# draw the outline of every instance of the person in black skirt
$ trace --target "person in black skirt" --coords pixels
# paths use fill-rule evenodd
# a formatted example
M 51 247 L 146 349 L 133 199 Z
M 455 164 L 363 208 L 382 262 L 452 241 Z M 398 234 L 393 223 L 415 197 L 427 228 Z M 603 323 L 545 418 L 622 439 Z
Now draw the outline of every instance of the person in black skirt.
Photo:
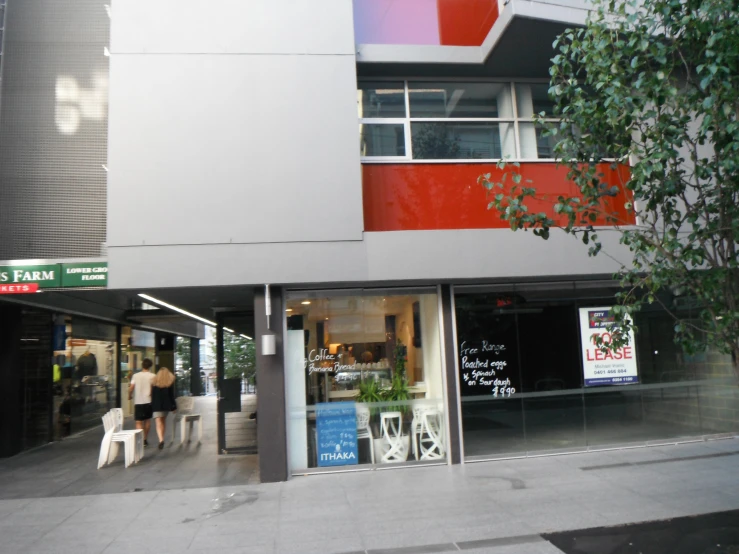
M 153 416 L 155 420 L 156 429 L 159 440 L 159 450 L 163 449 L 166 424 L 166 418 L 169 413 L 176 411 L 175 392 L 174 393 L 176 379 L 173 373 L 166 367 L 161 367 L 158 371 L 152 383 L 152 404 Z

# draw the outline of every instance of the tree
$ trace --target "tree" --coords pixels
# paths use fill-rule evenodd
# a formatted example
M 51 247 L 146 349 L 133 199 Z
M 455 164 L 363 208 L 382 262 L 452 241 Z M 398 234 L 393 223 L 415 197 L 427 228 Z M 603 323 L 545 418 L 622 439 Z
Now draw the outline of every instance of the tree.
M 588 244 L 591 257 L 601 252 L 598 224 L 614 228 L 633 257 L 617 274 L 623 287 L 614 310 L 614 348 L 625 344 L 632 323 L 628 315 L 636 313 L 644 303 L 659 303 L 674 319 L 676 340 L 689 354 L 711 345 L 732 356 L 736 373 L 739 356 L 739 273 L 737 251 L 739 232 L 739 15 L 735 3 L 727 0 L 601 0 L 584 28 L 568 29 L 556 39 L 549 92 L 555 104 L 554 115 L 561 119 L 547 130 L 556 138 L 555 157 L 568 168 L 568 177 L 577 185 L 578 195 L 558 197 L 549 213 L 529 213 L 527 202 L 543 199 L 532 183 L 524 184 L 515 166 L 505 170 L 501 179 L 486 173 L 479 180 L 491 198 L 490 206 L 515 230 L 526 229 L 547 240 L 551 228 L 559 228 Z M 661 290 L 689 297 L 697 307 L 697 315 L 687 317 L 661 298 Z M 631 166 L 626 178 L 613 185 L 599 163 L 606 161 L 612 171 L 623 165 Z M 619 214 L 612 199 L 624 191 L 630 198 Z M 510 173 L 513 186 L 504 179 Z
M 256 357 L 255 344 L 253 340 L 246 339 L 238 335 L 224 332 L 224 378 L 242 378 L 253 384 L 255 382 L 256 370 Z M 210 345 L 215 358 L 217 354 L 217 346 L 215 342 Z
M 176 386 L 178 395 L 182 394 L 186 391 L 191 394 L 191 375 L 192 367 L 191 344 L 189 338 L 177 336 L 175 342 L 175 364 Z

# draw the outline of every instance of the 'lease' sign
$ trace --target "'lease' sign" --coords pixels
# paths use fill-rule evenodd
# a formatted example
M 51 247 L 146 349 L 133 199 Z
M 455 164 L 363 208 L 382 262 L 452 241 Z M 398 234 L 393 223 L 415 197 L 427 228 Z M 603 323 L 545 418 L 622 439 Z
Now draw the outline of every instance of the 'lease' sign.
M 580 308 L 579 312 L 580 318 L 581 340 L 585 386 L 620 385 L 638 383 L 637 365 L 633 332 L 629 332 L 629 344 L 621 348 L 605 352 L 596 344 L 595 337 L 600 336 L 606 345 L 612 340 L 609 328 L 613 321 L 610 307 L 603 308 Z

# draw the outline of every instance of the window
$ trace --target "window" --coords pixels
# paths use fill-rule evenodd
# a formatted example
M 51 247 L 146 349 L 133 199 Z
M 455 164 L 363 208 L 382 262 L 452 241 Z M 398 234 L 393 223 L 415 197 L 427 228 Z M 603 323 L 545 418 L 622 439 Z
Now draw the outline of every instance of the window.
M 358 88 L 358 113 L 360 120 L 360 144 L 362 159 L 368 161 L 439 160 L 551 159 L 553 155 L 553 139 L 543 136 L 543 128 L 534 125 L 532 117 L 541 112 L 551 116 L 553 104 L 548 95 L 548 84 L 529 84 L 496 82 L 362 81 Z
M 287 299 L 286 370 L 288 460 L 290 472 L 300 474 L 311 468 L 327 469 L 374 464 L 385 468 L 395 463 L 438 463 L 446 459 L 445 420 L 438 298 L 433 288 L 401 291 L 357 290 L 325 292 L 290 292 Z

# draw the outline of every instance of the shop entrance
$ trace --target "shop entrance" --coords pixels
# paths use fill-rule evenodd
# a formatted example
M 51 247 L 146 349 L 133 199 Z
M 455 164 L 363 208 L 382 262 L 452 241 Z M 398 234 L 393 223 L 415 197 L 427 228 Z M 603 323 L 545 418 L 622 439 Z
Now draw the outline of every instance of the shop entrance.
M 257 454 L 257 394 L 256 371 L 256 350 L 254 341 L 251 335 L 253 327 L 253 313 L 221 313 L 217 318 L 218 327 L 216 340 L 217 348 L 218 448 L 220 454 Z

